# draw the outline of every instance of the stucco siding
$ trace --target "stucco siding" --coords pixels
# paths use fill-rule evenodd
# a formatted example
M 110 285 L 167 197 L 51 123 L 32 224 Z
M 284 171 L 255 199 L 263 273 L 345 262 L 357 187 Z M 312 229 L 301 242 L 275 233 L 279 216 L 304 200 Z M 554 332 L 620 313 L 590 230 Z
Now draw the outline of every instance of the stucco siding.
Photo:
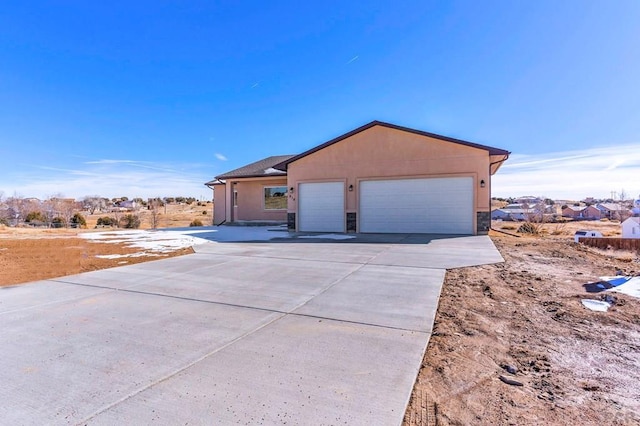
M 234 221 L 275 221 L 286 222 L 287 218 L 287 212 L 286 208 L 281 210 L 271 210 L 265 209 L 264 202 L 264 188 L 268 186 L 280 186 L 287 187 L 287 182 L 286 177 L 282 177 L 277 179 L 243 180 L 238 180 L 236 184 L 227 182 L 228 189 L 231 193 L 228 198 L 233 204 L 233 190 L 237 190 L 237 206 L 230 206 L 233 210 L 232 215 Z
M 226 219 L 226 205 L 225 184 L 217 184 L 213 186 L 213 192 L 214 206 L 213 210 L 214 214 L 214 226 L 224 222 Z
M 346 179 L 346 188 L 354 184 L 354 191 L 346 191 L 346 212 L 355 212 L 358 208 L 358 185 L 360 180 L 398 178 L 427 177 L 444 177 L 467 176 L 473 178 L 474 196 L 473 204 L 475 211 L 490 211 L 490 178 L 489 174 L 490 158 L 486 150 L 453 143 L 385 127 L 375 126 L 289 164 L 288 171 L 289 186 L 295 186 L 301 182 Z M 290 198 L 288 208 L 290 212 L 295 212 L 297 207 L 294 198 Z M 480 189 L 480 180 L 485 180 L 485 187 Z

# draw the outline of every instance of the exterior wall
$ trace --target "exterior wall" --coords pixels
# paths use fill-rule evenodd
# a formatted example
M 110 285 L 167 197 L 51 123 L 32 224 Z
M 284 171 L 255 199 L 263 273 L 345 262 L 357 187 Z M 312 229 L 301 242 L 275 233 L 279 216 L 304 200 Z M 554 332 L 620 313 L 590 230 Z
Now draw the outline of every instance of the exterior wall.
M 375 126 L 289 164 L 288 171 L 288 186 L 297 189 L 299 183 L 345 180 L 346 213 L 358 212 L 358 185 L 361 180 L 376 179 L 471 176 L 474 181 L 474 228 L 477 232 L 477 222 L 478 212 L 486 212 L 490 214 L 490 157 L 486 150 L 480 149 L 380 126 Z M 297 204 L 295 196 L 289 196 L 288 212 L 297 212 Z M 485 183 L 485 188 L 479 187 L 482 179 Z M 353 184 L 353 192 L 346 189 Z
M 602 217 L 600 210 L 592 206 L 587 207 L 580 210 L 575 210 L 569 207 L 561 211 L 563 217 L 568 217 L 576 219 L 591 220 L 596 220 Z
M 562 216 L 576 219 L 580 219 L 584 218 L 584 209 L 579 210 L 575 210 L 571 208 L 567 208 L 562 210 Z
M 269 186 L 280 186 L 287 187 L 287 179 L 285 175 L 272 178 L 249 178 L 228 180 L 226 184 L 226 200 L 227 222 L 250 221 L 268 221 L 287 222 L 287 210 L 266 210 L 264 207 L 264 187 Z M 238 194 L 238 205 L 233 207 L 233 194 L 234 188 Z
M 226 185 L 222 184 L 213 185 L 213 191 L 214 207 L 213 211 L 214 215 L 214 219 L 213 224 L 218 225 L 226 221 L 226 189 Z
M 597 220 L 601 219 L 602 215 L 600 211 L 600 210 L 593 206 L 588 206 L 584 213 L 585 213 L 585 217 L 589 219 Z
M 629 218 L 622 223 L 622 238 L 636 238 L 636 239 L 640 238 L 640 218 Z
M 508 211 L 506 211 L 499 209 L 497 209 L 491 212 L 491 219 L 494 220 L 500 219 L 505 220 L 509 220 L 510 218 Z

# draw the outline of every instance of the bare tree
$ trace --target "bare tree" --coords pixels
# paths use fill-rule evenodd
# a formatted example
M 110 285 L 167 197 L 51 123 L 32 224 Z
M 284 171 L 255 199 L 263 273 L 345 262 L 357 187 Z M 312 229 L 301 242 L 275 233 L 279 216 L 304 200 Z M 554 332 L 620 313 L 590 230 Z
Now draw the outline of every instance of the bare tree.
M 105 199 L 97 195 L 89 196 L 84 197 L 82 201 L 84 207 L 88 210 L 90 214 L 94 214 L 97 211 L 101 212 L 105 210 L 107 206 Z
M 620 202 L 622 202 L 626 201 L 627 197 L 626 190 L 625 192 L 624 188 L 620 190 L 619 197 Z
M 163 204 L 160 198 L 154 198 L 148 200 L 147 207 L 150 213 L 150 220 L 152 229 L 157 229 L 161 213 L 160 212 L 160 208 Z
M 7 208 L 7 213 L 9 217 L 11 223 L 16 226 L 25 218 L 27 213 L 24 198 L 17 194 L 15 194 L 11 197 L 7 198 L 6 202 Z

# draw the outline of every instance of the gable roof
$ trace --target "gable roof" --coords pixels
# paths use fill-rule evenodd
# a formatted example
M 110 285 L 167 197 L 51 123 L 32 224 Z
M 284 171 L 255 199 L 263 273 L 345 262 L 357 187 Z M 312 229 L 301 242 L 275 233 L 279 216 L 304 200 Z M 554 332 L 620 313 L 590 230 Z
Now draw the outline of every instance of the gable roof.
M 573 211 L 578 212 L 585 210 L 589 207 L 585 206 L 577 206 L 569 205 L 563 210 L 567 210 L 568 209 Z
M 228 172 L 215 177 L 214 181 L 208 182 L 206 185 L 219 183 L 217 181 L 233 178 L 263 177 L 272 176 L 285 176 L 287 171 L 277 170 L 274 166 L 294 156 L 292 155 L 282 155 L 278 156 L 271 156 Z
M 619 204 L 615 203 L 600 203 L 595 207 L 602 211 L 617 211 L 626 210 L 626 208 L 625 208 Z
M 445 141 L 480 149 L 487 150 L 490 155 L 503 155 L 508 158 L 510 151 L 478 144 L 458 139 L 409 128 L 379 121 L 373 121 L 367 124 L 331 140 L 281 162 L 272 167 L 281 170 L 286 171 L 289 164 L 300 159 L 316 152 L 375 126 L 380 126 L 433 138 Z

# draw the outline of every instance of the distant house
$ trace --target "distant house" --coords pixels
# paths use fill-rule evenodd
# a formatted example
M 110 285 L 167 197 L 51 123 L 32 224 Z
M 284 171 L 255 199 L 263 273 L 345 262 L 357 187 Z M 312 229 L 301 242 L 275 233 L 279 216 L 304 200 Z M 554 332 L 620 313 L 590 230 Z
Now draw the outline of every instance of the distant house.
M 119 203 L 119 207 L 128 210 L 134 210 L 138 208 L 138 203 L 132 200 L 127 200 Z
M 494 220 L 517 221 L 527 221 L 532 220 L 540 215 L 534 209 L 514 208 L 505 208 L 500 209 L 496 209 L 491 212 L 491 219 Z
M 622 223 L 622 238 L 640 238 L 640 217 L 630 217 L 623 222 Z
M 562 217 L 572 218 L 575 220 L 598 220 L 602 218 L 602 212 L 594 206 L 568 206 L 562 210 Z
M 519 204 L 526 204 L 527 206 L 531 206 L 539 204 L 544 203 L 544 199 L 540 198 L 541 197 L 529 196 L 524 196 L 519 198 L 518 197 L 515 201 Z
M 616 203 L 601 203 L 596 205 L 596 208 L 602 212 L 602 217 L 610 219 L 620 219 L 629 215 L 630 213 L 628 209 L 620 204 Z
M 584 211 L 586 208 L 586 206 L 575 206 L 571 205 L 562 209 L 562 216 L 565 217 L 574 219 L 579 220 L 583 219 Z

